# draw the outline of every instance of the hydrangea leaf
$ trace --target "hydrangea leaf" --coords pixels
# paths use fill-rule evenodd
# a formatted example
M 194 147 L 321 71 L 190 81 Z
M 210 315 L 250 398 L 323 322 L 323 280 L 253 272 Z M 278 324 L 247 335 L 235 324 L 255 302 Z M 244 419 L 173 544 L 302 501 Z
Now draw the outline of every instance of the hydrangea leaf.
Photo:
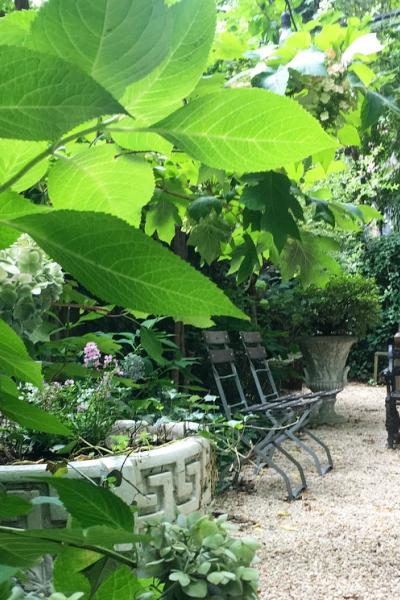
M 48 182 L 49 196 L 54 207 L 62 209 L 89 210 L 108 213 L 117 216 L 135 226 L 140 226 L 142 208 L 149 202 L 153 194 L 155 185 L 153 171 L 149 164 L 139 157 L 118 154 L 117 148 L 109 143 L 81 151 L 70 158 L 60 158 L 50 172 Z
M 295 101 L 260 89 L 230 89 L 200 97 L 147 129 L 160 134 L 194 158 L 209 166 L 232 171 L 249 172 L 270 170 L 305 158 L 310 155 L 336 146 L 336 142 L 326 134 L 318 122 Z
M 9 45 L 18 46 L 22 45 L 26 42 L 33 20 L 36 18 L 37 12 L 33 10 L 28 11 L 24 10 L 22 11 L 18 11 L 10 12 L 0 19 L 0 37 L 2 45 Z
M 23 427 L 37 431 L 68 437 L 72 435 L 71 430 L 54 415 L 39 407 L 21 400 L 17 398 L 18 391 L 13 381 L 4 376 L 0 376 L 0 412 L 9 419 L 18 423 Z
M 0 222 L 27 233 L 38 243 L 40 247 L 92 293 L 108 302 L 138 310 L 145 313 L 192 319 L 197 318 L 206 319 L 213 315 L 223 315 L 246 319 L 245 315 L 209 280 L 167 249 L 120 219 L 103 213 L 56 210 L 47 213 L 26 216 L 10 221 L 3 221 L 0 215 Z
M 189 95 L 196 85 L 206 67 L 208 55 L 214 38 L 216 17 L 215 0 L 183 0 L 171 8 L 173 24 L 169 55 L 162 63 L 145 78 L 133 84 L 127 89 L 121 102 L 134 117 L 144 119 L 151 123 L 167 115 L 181 106 L 183 99 Z
M 47 146 L 46 142 L 37 142 L 22 140 L 0 139 L 0 185 L 4 183 L 18 172 L 30 161 L 42 152 Z M 35 165 L 24 175 L 18 181 L 13 184 L 11 189 L 21 192 L 34 185 L 44 177 L 48 168 L 48 159 L 46 158 Z
M 109 490 L 98 486 L 85 480 L 77 479 L 69 479 L 57 477 L 48 478 L 42 477 L 36 479 L 45 481 L 57 492 L 66 509 L 80 524 L 84 528 L 100 525 L 105 525 L 114 529 L 121 529 L 129 532 L 133 532 L 133 515 L 129 506 L 126 504 L 117 496 Z
M 104 579 L 92 597 L 93 600 L 130 600 L 137 597 L 142 593 L 146 591 L 143 587 L 141 581 L 137 579 L 132 570 L 125 566 L 121 566 L 113 571 L 106 579 Z
M 168 55 L 172 23 L 171 12 L 162 0 L 67 0 L 50 0 L 41 9 L 33 24 L 29 43 L 34 49 L 63 58 L 85 71 L 117 98 L 121 96 L 127 85 L 147 75 Z
M 172 148 L 172 144 L 157 134 L 139 131 L 138 131 L 133 128 L 139 128 L 147 125 L 142 121 L 134 120 L 129 117 L 126 117 L 119 121 L 116 127 L 117 131 L 110 130 L 111 136 L 115 143 L 123 148 L 140 152 L 147 152 L 151 151 L 170 156 Z
M 2 373 L 18 380 L 30 382 L 37 386 L 41 386 L 42 382 L 41 369 L 40 363 L 33 361 L 29 355 L 22 341 L 10 326 L 0 319 L 0 360 Z
M 12 219 L 26 214 L 30 214 L 36 212 L 46 212 L 49 208 L 42 206 L 38 206 L 27 200 L 15 192 L 11 191 L 0 193 L 0 213 L 4 219 Z M 6 248 L 13 244 L 18 238 L 21 233 L 8 227 L 0 226 L 0 249 Z
M 7 46 L 0 46 L 0 137 L 15 139 L 34 140 L 55 140 L 78 124 L 92 118 L 107 114 L 116 114 L 126 112 L 111 95 L 88 75 L 71 64 L 61 59 L 45 55 L 26 48 Z

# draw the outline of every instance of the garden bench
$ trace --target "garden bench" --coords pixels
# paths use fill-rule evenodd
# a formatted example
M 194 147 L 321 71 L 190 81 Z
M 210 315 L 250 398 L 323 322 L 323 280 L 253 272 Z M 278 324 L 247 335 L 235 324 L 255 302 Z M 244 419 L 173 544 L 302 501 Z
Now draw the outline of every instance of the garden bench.
M 385 378 L 387 389 L 387 393 L 385 401 L 386 413 L 386 418 L 385 423 L 388 436 L 387 441 L 387 447 L 393 449 L 400 441 L 400 416 L 397 408 L 400 403 L 400 334 L 396 334 L 393 343 L 389 344 L 388 349 L 388 367 L 382 373 Z
M 263 466 L 268 466 L 274 469 L 284 480 L 287 489 L 289 501 L 297 498 L 307 486 L 305 475 L 302 466 L 287 449 L 282 447 L 282 442 L 295 438 L 297 446 L 299 441 L 295 435 L 303 426 L 308 418 L 312 406 L 319 401 L 318 395 L 308 399 L 287 397 L 267 404 L 263 402 L 253 402 L 245 395 L 237 369 L 235 357 L 226 331 L 208 331 L 203 334 L 205 339 L 215 381 L 225 414 L 227 419 L 231 419 L 237 414 L 250 418 L 258 414 L 268 421 L 268 427 L 263 428 L 257 427 L 257 436 L 255 440 L 248 439 L 247 444 L 253 451 L 257 459 L 257 471 Z M 277 451 L 282 454 L 297 468 L 301 482 L 300 486 L 295 489 L 288 474 L 274 461 L 274 455 Z M 302 442 L 299 447 L 304 447 Z

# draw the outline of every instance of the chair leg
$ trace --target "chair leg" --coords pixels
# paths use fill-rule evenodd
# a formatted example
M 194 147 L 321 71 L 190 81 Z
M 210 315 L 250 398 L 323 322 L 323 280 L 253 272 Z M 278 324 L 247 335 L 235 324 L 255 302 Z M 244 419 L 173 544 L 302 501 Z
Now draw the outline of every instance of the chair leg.
M 307 429 L 303 429 L 303 432 L 310 437 L 325 451 L 327 459 L 327 464 L 322 465 L 322 470 L 321 475 L 324 475 L 333 469 L 333 460 L 328 446 L 313 432 Z
M 399 442 L 399 434 L 400 420 L 396 404 L 396 400 L 389 395 L 385 398 L 386 414 L 386 420 L 385 424 L 388 435 L 387 444 L 388 448 L 394 449 L 395 445 Z
M 296 446 L 300 448 L 310 455 L 313 461 L 317 471 L 319 475 L 323 475 L 324 471 L 320 461 L 316 453 L 313 449 L 298 438 L 291 432 L 285 432 L 286 437 L 292 441 Z
M 281 445 L 278 441 L 273 441 L 272 443 L 275 449 L 284 455 L 291 463 L 295 465 L 299 473 L 301 481 L 301 485 L 293 492 L 293 497 L 298 498 L 301 494 L 301 492 L 307 489 L 307 484 L 303 468 L 301 464 L 285 449 Z

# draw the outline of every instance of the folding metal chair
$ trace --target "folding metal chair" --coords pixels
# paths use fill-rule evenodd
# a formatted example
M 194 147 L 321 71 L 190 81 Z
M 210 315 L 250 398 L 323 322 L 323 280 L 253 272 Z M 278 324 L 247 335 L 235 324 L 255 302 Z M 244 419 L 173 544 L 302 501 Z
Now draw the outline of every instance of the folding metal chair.
M 266 465 L 275 470 L 283 479 L 288 493 L 288 500 L 293 500 L 299 497 L 307 487 L 307 483 L 302 465 L 292 455 L 288 450 L 282 447 L 282 443 L 288 439 L 286 432 L 297 426 L 298 418 L 293 419 L 293 414 L 291 410 L 289 418 L 290 403 L 276 402 L 273 407 L 263 409 L 263 415 L 269 422 L 269 428 L 256 428 L 256 439 L 246 438 L 244 440 L 248 447 L 252 449 L 257 459 L 257 470 Z M 206 343 L 216 385 L 222 404 L 227 419 L 232 419 L 237 413 L 250 416 L 253 411 L 244 393 L 236 367 L 234 353 L 229 344 L 229 338 L 226 332 L 205 331 L 203 335 Z M 281 466 L 277 465 L 273 457 L 277 451 L 286 457 L 297 469 L 301 483 L 298 487 L 294 487 L 290 477 Z M 234 390 L 226 392 L 226 387 L 228 383 L 232 384 Z
M 284 432 L 285 436 L 291 440 L 311 457 L 318 473 L 323 476 L 333 468 L 333 462 L 328 446 L 310 430 L 305 427 L 312 415 L 316 402 L 320 402 L 325 395 L 329 395 L 333 392 L 321 392 L 280 396 L 275 383 L 267 358 L 265 349 L 262 343 L 262 338 L 260 332 L 240 332 L 240 337 L 249 363 L 250 369 L 260 401 L 258 406 L 253 407 L 257 412 L 270 409 L 275 403 L 287 402 L 294 411 L 296 405 L 304 409 L 303 419 L 299 420 L 297 426 Z M 300 432 L 314 441 L 325 453 L 327 462 L 322 464 L 315 450 L 294 434 Z M 263 383 L 259 377 L 263 377 Z

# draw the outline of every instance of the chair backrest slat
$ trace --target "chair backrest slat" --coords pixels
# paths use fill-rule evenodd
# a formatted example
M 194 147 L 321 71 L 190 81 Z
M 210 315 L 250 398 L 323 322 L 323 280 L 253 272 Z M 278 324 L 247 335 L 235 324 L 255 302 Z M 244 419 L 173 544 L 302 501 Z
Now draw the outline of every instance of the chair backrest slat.
M 229 337 L 226 331 L 203 331 L 203 337 L 206 343 L 208 352 L 217 389 L 227 418 L 231 419 L 233 415 L 232 411 L 239 409 L 248 408 L 248 404 L 240 380 L 235 363 L 235 356 L 233 351 L 229 344 Z M 228 391 L 225 386 L 227 381 L 231 382 L 231 386 Z M 218 367 L 224 367 L 225 373 L 221 373 Z M 232 393 L 232 385 L 234 389 Z
M 254 360 L 259 360 L 266 359 L 267 354 L 265 348 L 262 346 L 258 346 L 254 347 L 247 347 L 247 353 L 248 357 Z
M 231 348 L 225 348 L 223 349 L 210 349 L 209 352 L 210 359 L 213 364 L 219 364 L 228 363 L 234 361 L 235 359 L 233 352 Z
M 204 331 L 203 336 L 207 345 L 229 345 L 229 339 L 228 335 L 226 331 Z
M 266 350 L 262 344 L 262 337 L 260 332 L 240 332 L 240 337 L 246 353 L 249 362 L 250 368 L 258 395 L 261 402 L 273 401 L 279 397 L 279 395 L 267 358 Z M 261 370 L 264 373 L 268 386 L 268 391 L 265 391 L 258 374 Z M 263 367 L 262 370 L 258 369 L 254 361 L 261 362 Z

